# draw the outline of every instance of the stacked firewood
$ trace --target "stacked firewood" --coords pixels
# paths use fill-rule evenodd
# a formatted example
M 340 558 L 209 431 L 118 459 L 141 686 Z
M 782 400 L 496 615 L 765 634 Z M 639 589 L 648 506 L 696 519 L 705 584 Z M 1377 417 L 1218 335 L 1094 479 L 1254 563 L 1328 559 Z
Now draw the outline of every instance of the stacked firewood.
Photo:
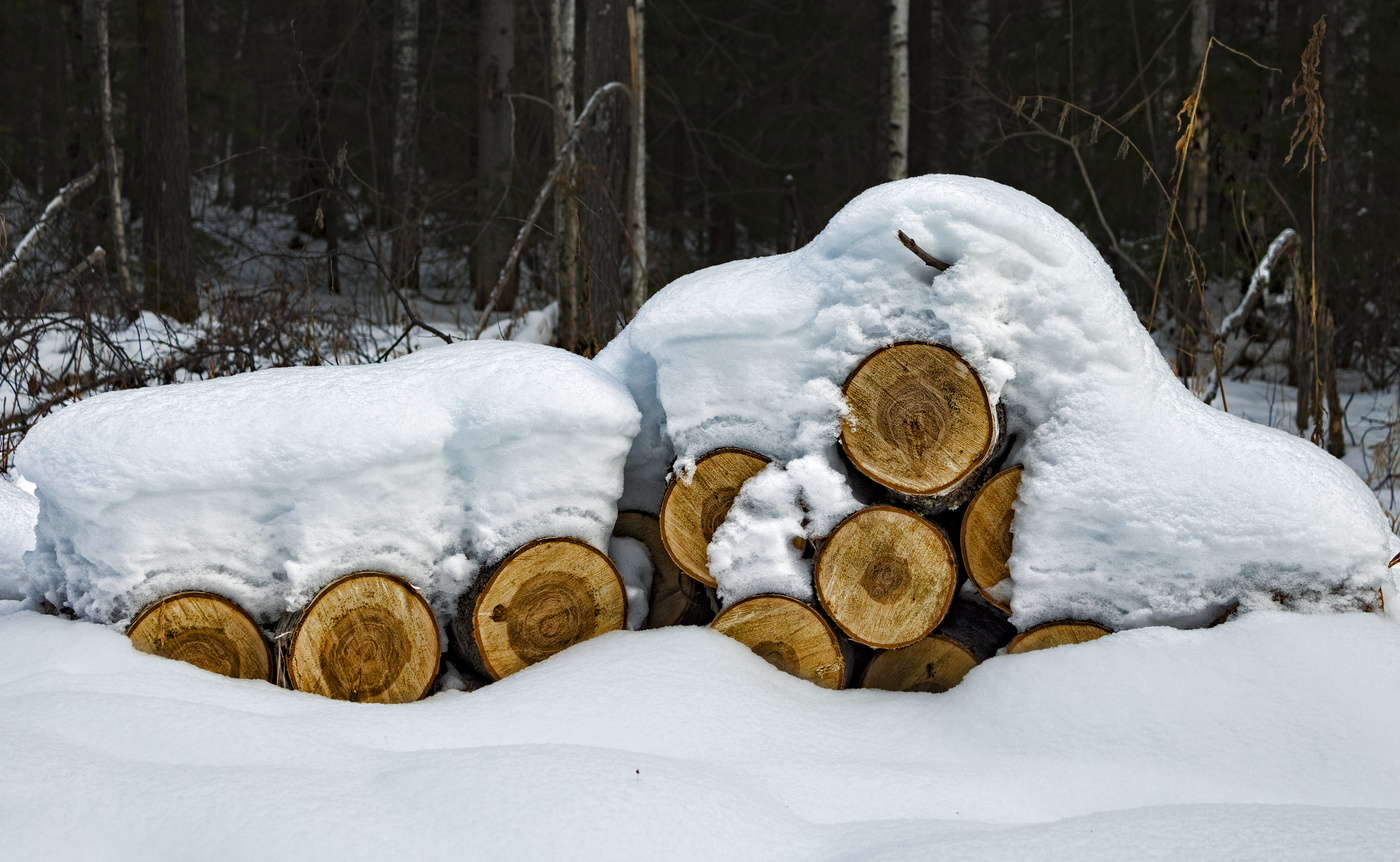
M 941 692 L 957 684 L 972 667 L 1003 649 L 1013 653 L 1093 639 L 1109 631 L 1085 621 L 1051 622 L 1018 635 L 1007 619 L 1006 583 L 1020 466 L 998 470 L 1008 445 L 1004 412 L 992 405 L 977 372 L 950 347 L 922 342 L 899 342 L 872 353 L 850 374 L 843 391 L 850 408 L 839 441 L 867 504 L 824 535 L 797 539 L 814 559 L 815 604 L 776 594 L 751 595 L 719 611 L 707 549 L 746 481 L 770 465 L 763 454 L 725 447 L 699 458 L 688 481 L 671 481 L 658 515 L 630 511 L 619 514 L 613 535 L 642 542 L 654 567 L 646 628 L 705 624 L 738 640 L 779 668 L 822 686 Z M 185 592 L 163 598 L 141 611 L 127 629 L 136 648 L 237 678 L 261 679 L 338 699 L 371 702 L 413 702 L 445 682 L 469 689 L 498 680 L 584 640 L 626 626 L 626 588 L 612 559 L 577 538 L 550 538 L 529 543 L 509 555 L 461 597 L 447 626 L 447 662 L 437 615 L 411 583 L 388 573 L 357 571 L 327 584 L 307 605 L 266 632 L 233 601 L 207 592 Z

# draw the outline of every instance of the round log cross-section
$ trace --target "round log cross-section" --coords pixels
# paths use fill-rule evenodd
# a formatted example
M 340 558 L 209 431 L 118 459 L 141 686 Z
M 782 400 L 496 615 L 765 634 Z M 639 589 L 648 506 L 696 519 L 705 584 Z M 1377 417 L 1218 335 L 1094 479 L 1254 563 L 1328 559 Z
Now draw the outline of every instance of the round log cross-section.
M 459 604 L 457 637 L 471 665 L 492 679 L 501 679 L 589 638 L 626 627 L 627 603 L 624 582 L 610 558 L 579 539 L 563 537 L 538 540 L 522 546 L 505 559 L 483 585 L 465 594 Z M 470 637 L 460 627 L 469 618 L 471 627 Z
M 968 504 L 961 524 L 960 543 L 967 574 L 980 594 L 990 603 L 1006 612 L 1010 612 L 1008 584 L 1001 583 L 1009 577 L 1008 561 L 1012 548 L 1013 505 L 1016 501 L 1023 468 L 1018 465 L 999 472 L 984 484 Z
M 678 477 L 670 481 L 664 495 L 659 518 L 661 534 L 666 550 L 683 572 L 711 588 L 717 585 L 708 568 L 708 546 L 715 532 L 724 521 L 742 485 L 770 463 L 766 457 L 744 449 L 726 448 L 713 451 L 698 459 L 689 483 Z
M 1084 621 L 1071 620 L 1045 623 L 1034 627 L 1022 633 L 1012 640 L 1007 647 L 1007 654 L 1017 654 L 1064 645 L 1082 643 L 1112 634 L 1112 630 L 1096 623 Z
M 993 451 L 999 423 L 978 373 L 952 348 L 933 343 L 908 341 L 895 343 L 869 354 L 850 374 L 842 390 L 850 409 L 842 424 L 841 444 L 850 461 L 865 475 L 888 488 L 907 495 L 922 497 L 950 492 L 981 466 Z
M 439 628 L 432 610 L 418 591 L 401 578 L 377 572 L 362 572 L 345 576 L 324 587 L 306 608 L 295 617 L 284 660 L 288 685 L 295 689 L 353 702 L 400 703 L 416 701 L 429 692 L 437 676 L 441 656 Z
M 814 579 L 817 597 L 834 622 L 855 641 L 873 647 L 891 649 L 909 645 L 928 636 L 945 616 L 957 584 L 956 560 L 952 548 L 940 529 L 919 516 L 890 506 L 872 506 L 854 513 L 836 527 L 816 558 Z
M 243 609 L 231 600 L 209 592 L 187 591 L 165 597 L 149 605 L 140 612 L 127 629 L 128 636 L 135 648 L 140 651 L 189 663 L 208 671 L 234 678 L 270 680 L 272 665 L 270 648 L 259 627 Z
M 684 574 L 668 553 L 662 540 L 658 518 L 648 513 L 631 510 L 620 512 L 613 530 L 613 535 L 639 540 L 646 546 L 654 571 L 649 600 L 648 616 L 644 628 L 650 629 L 674 625 L 702 625 L 709 622 L 714 616 L 710 590 L 698 581 Z
M 860 687 L 893 691 L 913 691 L 941 693 L 957 685 L 978 662 L 968 649 L 950 638 L 935 634 L 902 648 L 880 652 L 868 664 L 861 678 Z
M 844 689 L 852 661 L 839 637 L 816 609 L 798 600 L 778 594 L 759 594 L 735 603 L 720 613 L 711 624 L 712 628 L 748 646 L 753 652 L 785 672 L 830 689 Z

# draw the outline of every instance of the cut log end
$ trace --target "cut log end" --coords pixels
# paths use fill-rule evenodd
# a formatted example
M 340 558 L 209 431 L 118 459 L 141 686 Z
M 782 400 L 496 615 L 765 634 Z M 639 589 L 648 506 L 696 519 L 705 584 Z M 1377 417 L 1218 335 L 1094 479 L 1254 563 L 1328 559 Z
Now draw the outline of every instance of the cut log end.
M 162 598 L 143 609 L 128 627 L 127 634 L 136 650 L 186 662 L 203 669 L 232 678 L 270 680 L 273 663 L 269 646 L 260 629 L 250 616 L 234 602 L 216 594 L 199 591 L 187 591 Z
M 654 569 L 647 620 L 644 628 L 650 629 L 674 625 L 705 625 L 715 616 L 710 590 L 694 578 L 685 575 L 667 552 L 661 536 L 658 517 L 637 510 L 620 512 L 612 534 L 641 541 L 647 548 Z
M 1005 611 L 1010 612 L 1008 584 L 1003 583 L 1010 575 L 1008 561 L 1012 550 L 1014 509 L 1022 474 L 1022 467 L 1018 465 L 999 472 L 981 487 L 968 505 L 961 524 L 960 543 L 967 574 L 980 594 L 990 603 Z
M 998 431 L 997 418 L 983 384 L 974 369 L 950 347 L 923 342 L 898 342 L 869 354 L 851 373 L 842 390 L 850 409 L 842 425 L 841 444 L 850 461 L 866 476 L 893 491 L 912 496 L 938 495 L 952 491 L 990 457 Z
M 296 618 L 286 648 L 285 665 L 287 681 L 292 688 L 353 702 L 400 703 L 416 701 L 428 693 L 437 677 L 441 655 L 439 629 L 433 612 L 418 591 L 401 578 L 379 572 L 364 572 L 347 575 L 326 586 Z
M 890 691 L 944 692 L 957 685 L 979 661 L 968 649 L 950 638 L 935 634 L 908 646 L 879 653 L 871 661 L 862 675 L 860 687 Z
M 1072 620 L 1045 623 L 1034 627 L 1022 633 L 1012 640 L 1007 649 L 1007 654 L 1017 654 L 1064 645 L 1088 642 L 1112 633 L 1112 630 L 1093 622 Z
M 918 516 L 891 506 L 868 507 L 848 517 L 834 530 L 817 557 L 814 578 L 818 600 L 834 621 L 851 639 L 868 646 L 889 649 L 909 645 L 929 635 L 946 614 L 957 584 L 956 557 L 940 529 Z
M 708 546 L 715 532 L 724 521 L 742 485 L 770 463 L 766 457 L 747 450 L 727 448 L 713 451 L 700 458 L 688 483 L 678 477 L 669 483 L 663 500 L 659 519 L 661 535 L 667 552 L 684 573 L 711 588 L 717 585 L 708 568 Z
M 839 638 L 819 612 L 801 601 L 777 594 L 761 594 L 735 603 L 720 613 L 711 624 L 712 628 L 739 641 L 780 670 L 828 689 L 840 689 L 845 687 L 851 661 Z
M 545 659 L 573 645 L 606 632 L 626 627 L 627 602 L 624 584 L 610 558 L 578 539 L 562 537 L 538 540 L 520 548 L 504 560 L 480 589 L 466 594 L 459 605 L 458 621 L 471 620 L 470 637 L 459 631 L 457 638 L 472 666 L 493 679 L 500 679 Z

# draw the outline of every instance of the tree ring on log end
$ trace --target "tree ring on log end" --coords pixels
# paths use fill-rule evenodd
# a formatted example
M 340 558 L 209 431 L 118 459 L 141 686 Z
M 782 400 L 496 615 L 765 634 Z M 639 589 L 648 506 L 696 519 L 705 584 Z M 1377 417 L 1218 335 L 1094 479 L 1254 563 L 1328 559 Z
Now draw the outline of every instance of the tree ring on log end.
M 957 685 L 978 662 L 976 658 L 967 648 L 953 640 L 937 633 L 906 647 L 881 652 L 872 659 L 862 675 L 859 687 L 892 691 L 913 691 L 941 693 Z
M 960 543 L 967 574 L 980 594 L 991 604 L 1009 613 L 1009 602 L 1001 597 L 1002 591 L 993 588 L 1010 576 L 1008 561 L 1012 550 L 1014 509 L 1023 470 L 1019 464 L 998 473 L 986 482 L 968 504 L 961 524 Z
M 659 519 L 661 537 L 666 551 L 683 572 L 708 587 L 716 587 L 716 582 L 709 572 L 707 550 L 716 530 L 722 525 L 742 485 L 770 464 L 770 459 L 746 449 L 724 448 L 712 451 L 698 459 L 689 484 L 678 477 L 668 484 L 662 503 Z
M 975 370 L 951 347 L 926 342 L 908 341 L 893 343 L 866 356 L 848 376 L 842 391 L 850 410 L 842 423 L 840 442 L 851 462 L 866 476 L 887 487 L 906 494 L 924 496 L 938 494 L 957 485 L 989 456 L 995 439 L 996 419 L 985 388 Z
M 779 669 L 825 688 L 839 689 L 845 686 L 847 663 L 839 638 L 820 613 L 810 605 L 784 595 L 760 594 L 734 603 L 719 614 L 711 624 L 711 628 L 739 641 Z
M 230 599 L 205 591 L 185 591 L 162 598 L 144 608 L 128 627 L 127 634 L 136 650 L 189 663 L 206 670 L 233 678 L 270 680 L 273 664 L 269 646 L 261 630 L 245 610 Z
M 816 558 L 814 580 L 818 600 L 836 624 L 852 639 L 868 646 L 886 649 L 903 647 L 926 638 L 945 616 L 956 588 L 957 574 L 955 554 L 940 528 L 909 512 L 890 506 L 872 506 L 854 513 L 835 528 Z
M 684 574 L 671 557 L 663 541 L 657 516 L 642 511 L 624 511 L 619 513 L 613 532 L 614 536 L 630 538 L 641 541 L 646 547 L 654 569 L 648 607 L 648 615 L 644 627 L 648 629 L 674 625 L 698 625 L 708 623 L 714 616 L 709 591 L 701 582 Z
M 594 636 L 626 627 L 627 605 L 624 583 L 610 558 L 578 539 L 560 537 L 533 541 L 516 550 L 497 567 L 477 597 L 472 610 L 473 638 L 485 670 L 495 679 L 502 678 Z
M 1111 629 L 1090 621 L 1069 620 L 1044 623 L 1032 628 L 1014 638 L 1006 649 L 1008 654 L 1018 654 L 1070 644 L 1084 643 L 1113 633 Z
M 398 703 L 417 701 L 429 691 L 438 673 L 440 658 L 439 630 L 432 610 L 415 588 L 399 577 L 377 572 L 359 572 L 339 578 L 322 589 L 301 614 L 287 649 L 287 678 L 293 688 L 351 702 Z

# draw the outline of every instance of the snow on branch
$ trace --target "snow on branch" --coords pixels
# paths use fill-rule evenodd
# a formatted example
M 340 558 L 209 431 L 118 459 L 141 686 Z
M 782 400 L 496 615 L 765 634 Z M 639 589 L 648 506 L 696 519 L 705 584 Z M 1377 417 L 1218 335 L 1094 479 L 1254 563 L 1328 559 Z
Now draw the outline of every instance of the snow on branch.
M 33 248 L 52 222 L 52 217 L 78 194 L 94 182 L 99 174 L 101 165 L 97 163 L 87 173 L 73 180 L 59 190 L 58 194 L 45 208 L 40 218 L 30 229 L 15 247 L 11 260 L 0 268 L 0 286 L 13 276 L 22 260 Z
M 1296 241 L 1298 234 L 1291 228 L 1286 228 L 1271 243 L 1253 273 L 1246 291 L 1238 307 L 1221 320 L 1216 336 L 1217 340 L 1223 338 L 1237 323 L 1245 318 L 1258 300 L 1261 291 L 1271 278 L 1273 266 L 1286 249 Z

